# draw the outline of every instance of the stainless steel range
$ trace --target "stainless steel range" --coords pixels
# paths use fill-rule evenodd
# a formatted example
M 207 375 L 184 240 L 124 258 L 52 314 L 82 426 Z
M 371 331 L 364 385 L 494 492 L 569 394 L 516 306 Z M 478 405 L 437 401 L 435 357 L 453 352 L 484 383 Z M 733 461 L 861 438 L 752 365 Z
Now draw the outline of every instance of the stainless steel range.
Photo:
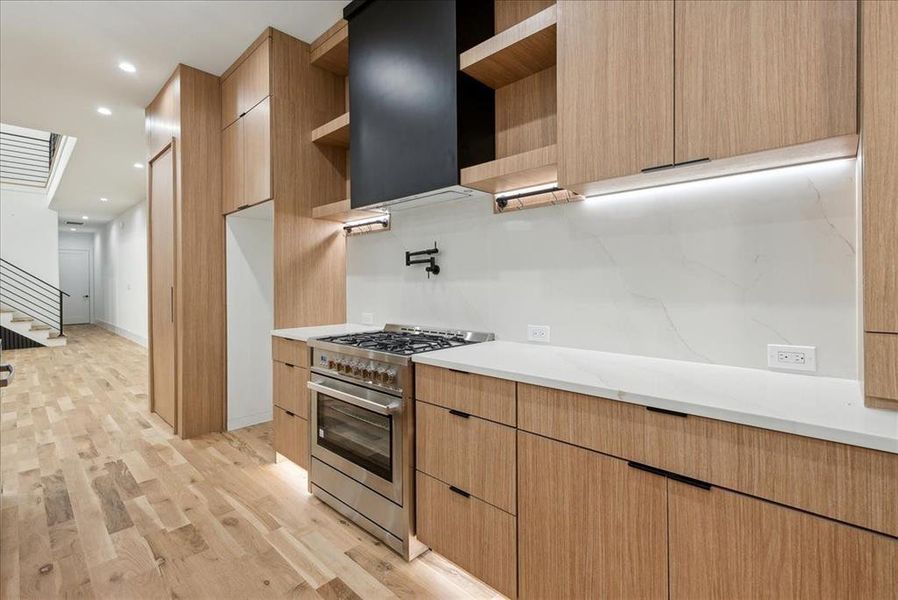
M 310 339 L 308 344 L 313 350 L 310 381 L 312 426 L 310 480 L 312 493 L 383 541 L 409 561 L 426 549 L 415 537 L 414 511 L 414 370 L 411 358 L 414 354 L 492 340 L 493 334 L 390 324 L 380 331 Z

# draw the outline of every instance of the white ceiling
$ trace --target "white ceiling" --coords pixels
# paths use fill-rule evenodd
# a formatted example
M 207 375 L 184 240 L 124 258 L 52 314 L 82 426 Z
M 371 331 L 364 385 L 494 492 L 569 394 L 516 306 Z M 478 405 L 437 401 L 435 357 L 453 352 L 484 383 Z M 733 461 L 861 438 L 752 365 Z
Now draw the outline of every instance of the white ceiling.
M 269 24 L 309 43 L 340 18 L 345 0 L 308 0 L 304 1 L 225 1 L 191 2 L 167 1 L 111 2 L 0 2 L 0 122 L 77 136 L 78 142 L 53 202 L 61 218 L 89 215 L 92 222 L 108 220 L 145 198 L 145 172 L 132 165 L 145 160 L 143 110 L 179 62 L 220 75 Z M 129 75 L 117 67 L 122 60 L 136 65 L 137 72 Z M 98 105 L 112 109 L 112 116 L 102 116 L 96 112 Z

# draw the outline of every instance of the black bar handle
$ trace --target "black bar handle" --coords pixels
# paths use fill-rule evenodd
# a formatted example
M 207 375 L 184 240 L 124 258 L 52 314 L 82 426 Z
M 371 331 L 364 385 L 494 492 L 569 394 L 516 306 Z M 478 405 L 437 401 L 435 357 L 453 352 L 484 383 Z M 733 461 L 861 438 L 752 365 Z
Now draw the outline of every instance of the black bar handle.
M 251 206 L 251 204 L 244 204 L 239 206 L 238 207 L 237 211 L 242 210 Z
M 710 483 L 654 467 L 633 461 L 627 463 L 629 467 L 671 479 L 695 487 L 706 490 L 710 490 L 712 486 Z
M 287 367 L 291 368 L 295 368 L 296 365 L 289 363 L 284 363 Z
M 641 173 L 647 173 L 662 170 L 670 169 L 674 167 L 674 164 L 664 164 L 662 165 L 652 166 L 641 169 Z
M 290 411 L 285 410 L 285 412 L 288 416 L 292 417 L 296 417 L 295 413 L 294 413 Z
M 453 409 L 450 409 L 449 412 L 451 414 L 466 419 L 470 417 L 471 415 L 467 413 Z
M 471 373 L 466 371 L 449 368 L 446 369 L 449 371 L 455 373 L 466 375 L 470 375 Z
M 450 491 L 451 491 L 466 498 L 470 498 L 470 493 L 469 493 L 454 486 L 450 485 L 449 487 Z
M 667 409 L 659 408 L 660 407 L 645 406 L 646 410 L 650 411 L 669 415 L 683 418 L 687 418 L 688 414 L 680 412 Z
M 676 162 L 674 166 L 678 167 L 690 165 L 699 163 L 710 162 L 710 157 L 703 157 L 705 158 L 694 159 L 677 163 Z

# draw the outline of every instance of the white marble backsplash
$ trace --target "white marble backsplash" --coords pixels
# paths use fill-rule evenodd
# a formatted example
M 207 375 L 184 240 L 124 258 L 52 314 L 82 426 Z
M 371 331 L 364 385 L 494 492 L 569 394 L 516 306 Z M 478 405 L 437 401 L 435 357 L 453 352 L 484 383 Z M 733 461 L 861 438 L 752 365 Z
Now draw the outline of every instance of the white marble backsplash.
M 594 198 L 581 203 L 493 215 L 489 199 L 482 198 L 394 211 L 391 231 L 354 237 L 348 241 L 347 276 L 347 322 L 362 322 L 363 313 L 372 313 L 375 321 L 454 327 L 495 332 L 499 340 L 526 341 L 527 324 L 550 326 L 553 345 L 766 369 L 766 344 L 779 343 L 817 346 L 818 375 L 857 378 L 856 161 L 842 160 Z M 441 274 L 428 280 L 422 266 L 405 267 L 404 252 L 430 247 L 437 241 Z

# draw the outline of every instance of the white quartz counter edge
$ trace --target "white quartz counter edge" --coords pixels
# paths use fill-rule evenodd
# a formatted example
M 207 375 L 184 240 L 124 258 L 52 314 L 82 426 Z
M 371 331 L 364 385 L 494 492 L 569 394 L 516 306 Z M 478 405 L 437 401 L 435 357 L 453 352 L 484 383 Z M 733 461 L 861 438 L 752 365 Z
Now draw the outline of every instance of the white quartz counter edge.
M 898 412 L 865 407 L 859 381 L 774 372 L 760 370 L 520 343 L 497 341 L 414 355 L 414 362 L 621 401 L 894 453 L 898 453 Z
M 373 325 L 365 325 L 349 323 L 327 325 L 271 330 L 271 336 L 306 342 L 311 338 L 336 335 L 356 333 L 380 330 L 383 328 Z

